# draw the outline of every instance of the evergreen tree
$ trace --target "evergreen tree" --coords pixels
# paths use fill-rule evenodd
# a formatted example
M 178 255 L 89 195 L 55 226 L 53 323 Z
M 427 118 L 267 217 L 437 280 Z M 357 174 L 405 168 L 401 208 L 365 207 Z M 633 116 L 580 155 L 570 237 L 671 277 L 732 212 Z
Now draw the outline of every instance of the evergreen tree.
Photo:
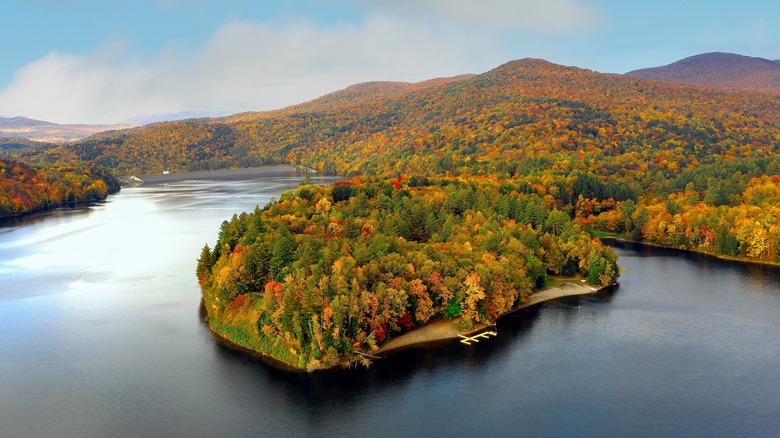
M 212 254 L 208 244 L 205 244 L 202 250 L 197 262 L 196 273 L 198 279 L 202 281 L 206 279 L 211 275 L 211 271 L 213 264 Z

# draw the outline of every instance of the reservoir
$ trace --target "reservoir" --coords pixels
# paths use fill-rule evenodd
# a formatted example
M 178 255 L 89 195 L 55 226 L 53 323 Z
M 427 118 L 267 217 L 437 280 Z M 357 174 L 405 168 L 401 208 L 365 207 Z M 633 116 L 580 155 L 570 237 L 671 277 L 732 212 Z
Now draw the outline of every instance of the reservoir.
M 625 269 L 618 286 L 591 296 L 562 299 L 511 315 L 498 322 L 498 336 L 468 347 L 455 340 L 404 350 L 376 362 L 371 368 L 306 374 L 287 372 L 224 345 L 210 333 L 201 310 L 194 265 L 204 244 L 214 245 L 221 221 L 268 202 L 305 178 L 289 168 L 272 168 L 215 179 L 200 175 L 125 188 L 102 203 L 59 209 L 0 224 L 0 437 L 264 436 L 776 436 L 780 427 L 780 268 L 727 261 L 685 252 L 613 242 Z M 315 184 L 333 182 L 335 177 L 314 177 Z

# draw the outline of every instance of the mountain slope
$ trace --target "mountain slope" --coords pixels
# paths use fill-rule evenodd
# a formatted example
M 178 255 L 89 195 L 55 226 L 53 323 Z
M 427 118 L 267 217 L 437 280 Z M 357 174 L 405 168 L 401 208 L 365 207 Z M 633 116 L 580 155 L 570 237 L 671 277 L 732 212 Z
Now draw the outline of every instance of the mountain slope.
M 331 172 L 373 174 L 426 173 L 530 175 L 557 163 L 562 167 L 544 171 L 565 176 L 574 171 L 597 174 L 601 180 L 623 178 L 634 172 L 638 162 L 645 167 L 640 178 L 649 180 L 655 171 L 666 177 L 676 177 L 681 169 L 714 163 L 728 156 L 761 157 L 774 154 L 780 122 L 780 99 L 775 96 L 661 83 L 561 66 L 540 60 L 527 59 L 511 62 L 483 74 L 442 85 L 340 104 L 331 99 L 310 102 L 302 111 L 294 107 L 279 111 L 245 114 L 219 119 L 203 119 L 155 124 L 125 131 L 108 132 L 69 146 L 43 150 L 37 157 L 44 160 L 73 159 L 91 161 L 127 174 L 247 166 L 269 163 L 293 163 Z M 625 184 L 638 188 L 642 183 L 632 176 Z M 747 153 L 740 150 L 743 144 L 752 144 Z
M 489 179 L 508 185 L 506 189 L 538 194 L 546 203 L 584 224 L 672 246 L 713 250 L 722 254 L 775 260 L 780 253 L 780 228 L 775 219 L 780 213 L 780 130 L 780 95 L 660 82 L 618 75 L 609 75 L 534 59 L 524 59 L 507 63 L 485 73 L 450 83 L 345 102 L 325 99 L 302 107 L 262 113 L 247 113 L 225 118 L 172 122 L 101 134 L 74 144 L 18 153 L 18 157 L 42 162 L 81 161 L 104 166 L 125 174 L 241 167 L 273 163 L 288 163 L 345 175 L 414 178 L 414 185 L 425 184 L 426 178 Z M 465 212 L 470 202 L 467 196 L 459 208 Z
M 64 143 L 82 139 L 97 133 L 109 130 L 121 129 L 129 127 L 131 125 L 113 125 L 59 124 L 38 120 L 21 117 L 4 118 L 0 117 L 0 137 L 7 138 L 20 138 L 39 142 Z
M 322 96 L 309 101 L 278 110 L 263 112 L 247 112 L 219 118 L 223 121 L 235 122 L 244 119 L 267 115 L 291 114 L 309 112 L 319 112 L 357 105 L 364 102 L 396 95 L 432 88 L 438 88 L 474 77 L 473 73 L 450 77 L 437 78 L 414 83 L 386 81 L 374 81 L 355 84 L 345 88 Z
M 753 90 L 780 93 L 780 62 L 759 58 L 726 53 L 715 52 L 692 56 L 665 66 L 637 70 L 626 73 L 627 76 L 685 84 L 704 85 L 721 88 Z

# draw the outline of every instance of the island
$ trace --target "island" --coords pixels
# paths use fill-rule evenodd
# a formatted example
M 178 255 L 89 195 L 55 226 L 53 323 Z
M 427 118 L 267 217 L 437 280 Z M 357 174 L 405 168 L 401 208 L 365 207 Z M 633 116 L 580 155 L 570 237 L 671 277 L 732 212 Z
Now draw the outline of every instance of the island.
M 215 246 L 204 246 L 195 269 L 201 286 L 209 325 L 216 334 L 234 344 L 262 354 L 292 368 L 308 371 L 370 363 L 371 357 L 395 348 L 392 342 L 419 327 L 455 326 L 457 332 L 470 333 L 525 305 L 540 301 L 551 275 L 582 278 L 589 286 L 576 285 L 565 292 L 587 293 L 615 282 L 619 274 L 615 253 L 541 197 L 507 181 L 484 178 L 356 178 L 329 186 L 303 185 L 253 212 L 236 215 L 222 224 Z

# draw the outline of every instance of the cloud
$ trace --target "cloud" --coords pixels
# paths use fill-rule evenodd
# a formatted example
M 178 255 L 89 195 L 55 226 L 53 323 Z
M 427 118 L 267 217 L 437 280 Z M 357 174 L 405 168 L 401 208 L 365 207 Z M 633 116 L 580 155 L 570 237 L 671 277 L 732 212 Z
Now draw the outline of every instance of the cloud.
M 176 107 L 175 99 L 163 90 L 165 78 L 157 75 L 154 66 L 124 66 L 104 56 L 104 50 L 100 50 L 91 56 L 83 56 L 53 52 L 17 72 L 9 86 L 0 93 L 0 113 L 7 115 L 20 115 L 63 123 L 111 123 L 120 121 L 132 115 L 141 108 L 158 109 Z
M 604 14 L 600 8 L 580 0 L 395 0 L 391 2 L 384 0 L 344 0 L 356 4 L 368 5 L 375 10 L 385 13 L 409 18 L 416 17 L 426 20 L 433 20 L 467 26 L 475 26 L 485 30 L 512 30 L 540 32 L 550 34 L 571 34 L 594 29 L 604 21 Z
M 506 55 L 487 37 L 445 29 L 434 29 L 420 24 L 389 17 L 375 16 L 360 23 L 331 26 L 317 25 L 307 21 L 287 22 L 282 27 L 256 21 L 235 21 L 218 29 L 205 46 L 198 48 L 168 46 L 153 59 L 142 60 L 126 47 L 112 43 L 89 55 L 81 55 L 53 52 L 17 71 L 11 83 L 0 92 L 0 115 L 10 116 L 21 115 L 63 123 L 113 123 L 129 119 L 139 114 L 172 113 L 187 111 L 219 114 L 277 108 L 305 101 L 354 83 L 372 80 L 391 80 L 414 81 L 469 72 L 477 72 L 506 60 Z

